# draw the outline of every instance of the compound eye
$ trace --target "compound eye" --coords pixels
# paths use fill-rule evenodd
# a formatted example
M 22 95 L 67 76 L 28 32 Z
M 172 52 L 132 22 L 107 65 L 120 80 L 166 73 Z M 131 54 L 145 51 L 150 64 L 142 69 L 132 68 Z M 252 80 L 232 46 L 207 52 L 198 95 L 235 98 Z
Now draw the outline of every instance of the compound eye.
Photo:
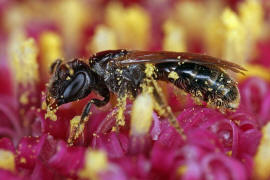
M 85 82 L 85 75 L 81 73 L 79 73 L 66 88 L 64 92 L 63 96 L 66 102 L 67 101 L 72 100 L 74 98 L 76 98 L 83 87 Z

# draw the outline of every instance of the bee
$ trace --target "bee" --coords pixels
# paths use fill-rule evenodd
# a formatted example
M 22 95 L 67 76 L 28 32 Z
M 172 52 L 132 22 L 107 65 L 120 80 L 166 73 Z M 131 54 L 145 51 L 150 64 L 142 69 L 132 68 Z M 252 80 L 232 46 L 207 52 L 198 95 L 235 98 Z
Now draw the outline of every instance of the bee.
M 49 109 L 54 109 L 63 104 L 82 99 L 89 95 L 93 91 L 100 95 L 104 99 L 91 99 L 85 106 L 82 112 L 81 117 L 80 124 L 83 124 L 88 116 L 92 105 L 99 107 L 106 105 L 110 99 L 110 92 L 114 93 L 120 98 L 124 97 L 128 94 L 131 97 L 135 97 L 142 92 L 142 84 L 148 80 L 148 85 L 153 87 L 153 97 L 163 110 L 165 109 L 167 115 L 175 127 L 182 133 L 182 130 L 177 123 L 169 107 L 168 108 L 160 90 L 157 86 L 156 80 L 166 81 L 172 83 L 177 87 L 194 96 L 214 106 L 231 110 L 237 109 L 240 99 L 239 91 L 236 83 L 226 72 L 227 69 L 237 73 L 243 73 L 245 69 L 236 64 L 206 55 L 183 52 L 175 52 L 161 51 L 157 52 L 145 51 L 130 51 L 121 49 L 119 50 L 111 50 L 99 52 L 89 58 L 89 62 L 87 63 L 77 58 L 67 62 L 57 59 L 51 66 L 51 77 L 47 91 L 47 102 Z M 152 65 L 153 73 L 147 73 L 147 65 Z M 73 135 L 71 142 L 75 139 L 75 135 Z

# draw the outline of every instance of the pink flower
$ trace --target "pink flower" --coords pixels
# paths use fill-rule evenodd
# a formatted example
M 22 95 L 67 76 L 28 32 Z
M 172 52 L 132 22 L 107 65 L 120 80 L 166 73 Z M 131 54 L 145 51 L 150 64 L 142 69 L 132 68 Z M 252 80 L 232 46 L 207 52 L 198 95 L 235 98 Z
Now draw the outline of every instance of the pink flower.
M 67 142 L 70 131 L 70 120 L 81 113 L 83 106 L 96 94 L 91 94 L 81 101 L 62 105 L 56 113 L 56 122 L 47 117 L 46 110 L 42 105 L 45 100 L 45 87 L 49 77 L 47 65 L 51 64 L 50 57 L 88 57 L 95 48 L 100 48 L 97 42 L 93 43 L 95 38 L 102 37 L 102 45 L 137 47 L 134 41 L 129 42 L 129 38 L 134 39 L 133 33 L 143 36 L 147 33 L 149 40 L 139 44 L 149 50 L 161 50 L 166 34 L 163 26 L 168 21 L 169 29 L 175 26 L 179 29 L 189 30 L 197 26 L 191 26 L 185 29 L 183 19 L 177 16 L 178 11 L 173 8 L 179 3 L 174 0 L 156 3 L 137 0 L 129 1 L 123 0 L 123 4 L 115 4 L 106 0 L 98 2 L 86 1 L 47 2 L 9 1 L 0 2 L 0 27 L 4 27 L 0 32 L 0 47 L 4 47 L 0 54 L 0 179 L 16 180 L 35 179 L 99 179 L 103 180 L 112 179 L 122 180 L 133 179 L 182 179 L 186 180 L 205 179 L 230 179 L 241 180 L 253 178 L 254 164 L 253 159 L 258 149 L 262 135 L 261 128 L 270 120 L 270 87 L 268 74 L 250 76 L 239 78 L 239 87 L 241 98 L 240 107 L 234 112 L 228 111 L 224 112 L 208 107 L 205 102 L 199 105 L 188 95 L 180 93 L 166 83 L 161 83 L 166 98 L 178 122 L 184 130 L 187 139 L 183 140 L 180 134 L 171 126 L 166 117 L 161 117 L 153 111 L 151 124 L 147 124 L 144 132 L 134 133 L 131 114 L 133 102 L 128 100 L 125 113 L 125 125 L 116 132 L 114 127 L 116 122 L 115 113 L 119 107 L 114 107 L 115 102 L 114 96 L 109 104 L 102 108 L 92 107 L 90 116 L 83 133 L 76 141 L 73 146 L 69 146 Z M 35 38 L 25 48 L 19 52 L 19 60 L 27 62 L 32 58 L 31 65 L 29 69 L 19 64 L 15 71 L 12 57 L 8 52 L 13 49 L 12 38 L 16 37 L 15 44 L 19 43 L 20 35 Z M 258 56 L 251 62 L 260 66 L 269 66 L 268 57 L 270 57 L 269 42 L 260 42 L 258 46 Z M 188 51 L 202 52 L 207 48 L 199 37 L 189 37 L 187 47 Z M 201 1 L 184 4 L 190 11 L 184 13 L 194 13 L 201 13 L 205 2 Z M 35 75 L 19 81 L 16 76 L 21 72 Z M 227 5 L 237 10 L 239 1 L 231 0 Z M 183 34 L 172 34 L 179 38 L 189 36 L 188 31 Z M 63 11 L 74 15 L 66 21 Z M 135 32 L 136 22 L 140 25 L 139 30 Z M 31 50 L 30 56 L 20 59 Z M 119 28 L 123 21 L 126 28 Z M 29 7 L 33 7 L 35 11 L 29 11 Z M 143 28 L 150 32 L 140 32 Z M 187 21 L 190 25 L 197 23 Z M 202 9 L 194 11 L 194 7 Z M 213 7 L 207 6 L 207 11 Z M 8 22 L 14 22 L 14 27 Z M 240 24 L 239 16 L 236 20 Z M 127 13 L 127 19 L 123 19 Z

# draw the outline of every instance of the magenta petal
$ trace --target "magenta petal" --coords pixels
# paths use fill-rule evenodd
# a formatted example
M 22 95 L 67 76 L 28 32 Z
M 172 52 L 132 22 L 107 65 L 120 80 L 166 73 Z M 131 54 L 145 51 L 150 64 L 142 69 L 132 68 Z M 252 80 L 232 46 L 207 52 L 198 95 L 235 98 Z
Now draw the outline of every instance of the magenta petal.
M 270 117 L 270 110 L 269 112 L 270 106 L 270 91 L 265 95 L 264 100 L 263 102 L 262 102 L 260 111 L 258 115 L 259 115 L 260 122 L 258 122 L 262 125 L 266 124 L 269 121 Z
M 118 169 L 119 170 L 125 173 L 125 176 L 129 177 L 129 179 L 133 179 L 131 178 L 138 179 L 149 179 L 149 177 L 148 177 L 151 170 L 151 164 L 149 160 L 142 155 L 139 155 L 135 157 L 134 156 L 128 157 L 127 156 L 116 160 L 117 164 L 122 168 L 120 169 L 122 170 Z M 115 164 L 113 164 L 114 168 L 117 168 Z
M 21 176 L 15 175 L 15 174 L 11 172 L 6 170 L 0 169 L 0 179 L 3 180 L 24 180 L 24 178 L 19 177 Z
M 254 164 L 253 160 L 253 156 L 252 156 L 248 154 L 241 154 L 239 158 L 244 165 L 246 169 L 247 175 L 246 173 L 247 177 L 251 177 L 253 173 Z
M 223 151 L 222 144 L 221 144 L 219 139 L 217 135 L 212 132 L 208 130 L 198 129 L 196 129 L 192 131 L 189 131 L 188 136 L 188 144 L 194 145 L 199 147 L 207 151 L 212 152 L 216 151 L 217 150 Z M 201 138 L 198 138 L 199 137 Z
M 120 133 L 116 133 L 112 132 L 111 133 L 105 134 L 97 134 L 94 138 L 92 147 L 96 149 L 101 149 L 105 150 L 108 154 L 109 157 L 122 157 L 127 152 L 128 146 L 128 140 L 126 135 Z
M 269 87 L 268 86 L 268 85 L 263 79 L 255 77 L 251 77 L 253 78 L 249 78 L 244 82 L 240 85 L 241 101 L 240 108 L 244 110 L 245 112 L 250 113 L 256 116 L 257 115 L 258 115 L 262 107 L 262 103 L 265 98 L 266 95 Z M 264 122 L 260 122 L 262 126 L 262 124 Z
M 47 148 L 49 147 L 48 144 L 47 145 L 49 139 L 48 135 L 44 135 L 41 137 L 26 137 L 22 138 L 18 146 L 17 151 L 16 164 L 18 168 L 25 168 L 31 170 L 34 168 L 37 158 L 42 158 L 42 156 L 45 156 L 44 159 L 46 159 L 46 158 L 45 154 L 41 152 L 46 152 L 48 155 L 53 153 L 54 149 L 52 149 L 48 152 L 49 151 L 43 151 L 43 148 Z
M 147 154 L 149 153 L 149 149 L 151 149 L 152 141 L 151 142 L 151 138 L 148 134 L 146 135 L 130 135 L 128 147 L 128 153 L 131 155 L 137 155 L 141 153 L 145 153 Z
M 70 177 L 75 176 L 79 169 L 83 167 L 84 155 L 86 149 L 82 147 L 68 147 L 67 144 L 61 141 L 60 141 L 57 146 L 57 151 L 50 159 L 48 163 L 48 164 L 50 167 L 51 168 L 59 174 Z
M 246 153 L 253 156 L 256 153 L 258 145 L 259 145 L 261 137 L 261 132 L 259 130 L 255 129 L 250 129 L 240 134 L 239 147 L 239 153 Z
M 0 149 L 8 150 L 9 151 L 13 151 L 11 152 L 15 153 L 15 149 L 13 144 L 9 138 L 1 138 L 0 141 Z
M 186 180 L 196 180 L 201 179 L 202 175 L 202 172 L 200 164 L 196 163 L 198 162 L 192 161 L 188 161 L 190 162 L 187 162 L 186 166 L 188 167 L 186 172 L 185 173 L 181 178 L 181 179 Z
M 12 81 L 11 72 L 10 73 L 9 69 L 6 64 L 5 64 L 1 62 L 0 65 L 0 95 L 11 96 L 15 95 L 14 94 L 14 89 Z M 2 57 L 0 60 L 1 61 L 3 61 Z M 0 5 L 2 3 L 1 1 Z
M 151 131 L 152 140 L 158 140 L 158 138 L 161 132 L 161 128 L 160 125 L 161 127 L 161 122 L 159 118 L 156 113 L 153 113 L 152 118 L 153 116 L 153 123 Z
M 240 162 L 233 159 L 220 153 L 217 153 L 213 154 L 209 154 L 202 159 L 202 166 L 204 170 L 204 178 L 207 179 L 219 179 L 224 180 L 228 179 L 239 180 L 244 180 L 246 179 L 246 175 L 245 168 Z
M 213 124 L 215 122 L 225 118 L 224 115 L 217 111 L 212 109 L 196 106 L 194 107 L 185 109 L 177 118 L 180 123 L 185 130 L 186 131 L 187 131 L 192 128 L 206 128 Z
M 155 143 L 153 147 L 151 157 L 152 169 L 156 172 L 162 174 L 168 174 L 176 164 L 175 163 L 177 152 L 176 151 L 174 148 L 169 148 L 159 143 Z
M 160 127 L 160 133 L 157 141 L 156 142 L 161 144 L 169 148 L 173 147 L 177 147 L 183 145 L 184 141 L 183 141 L 181 136 L 180 135 L 175 129 L 175 128 L 171 126 L 169 122 L 166 120 L 161 120 Z
M 131 176 L 130 175 L 128 179 L 125 173 L 124 173 L 122 169 L 121 169 L 116 165 L 113 164 L 106 172 L 100 174 L 100 179 L 103 180 L 126 180 L 130 179 Z
M 60 177 L 56 178 L 57 176 L 53 169 L 49 167 L 43 163 L 41 162 L 43 161 L 37 160 L 36 163 L 35 167 L 32 173 L 31 174 L 31 180 L 41 180 L 56 179 L 60 179 Z
M 59 139 L 66 140 L 68 137 L 69 132 L 69 128 L 70 120 L 77 114 L 71 110 L 70 109 L 68 114 L 67 110 L 62 110 L 62 109 L 56 112 L 57 117 L 58 117 L 56 121 L 53 121 L 48 118 L 44 120 L 45 112 L 41 112 L 39 117 L 41 122 L 41 125 L 43 133 L 48 133 L 54 137 L 54 138 Z

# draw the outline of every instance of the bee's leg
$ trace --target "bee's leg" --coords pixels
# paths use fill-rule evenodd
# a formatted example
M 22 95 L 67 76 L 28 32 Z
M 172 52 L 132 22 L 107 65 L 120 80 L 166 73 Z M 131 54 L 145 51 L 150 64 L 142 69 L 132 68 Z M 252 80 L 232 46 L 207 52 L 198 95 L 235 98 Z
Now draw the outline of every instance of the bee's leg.
M 79 120 L 75 118 L 74 117 L 71 121 L 70 134 L 68 141 L 68 144 L 73 145 L 74 141 L 81 135 L 84 129 L 85 125 L 85 124 L 88 120 L 88 115 L 89 115 L 92 104 L 97 105 L 95 106 L 100 107 L 105 105 L 109 102 L 110 98 L 110 95 L 109 90 L 108 92 L 103 94 L 104 99 L 103 100 L 95 99 L 90 100 L 85 106 L 83 110 Z
M 124 96 L 118 97 L 117 102 L 117 108 L 118 108 L 116 116 L 116 126 L 114 128 L 116 129 L 112 129 L 118 132 L 120 128 L 120 126 L 124 126 L 125 124 L 125 119 L 124 115 L 126 108 L 126 106 L 127 94 L 122 95 Z
M 153 87 L 153 91 L 152 92 L 155 102 L 155 108 L 161 116 L 162 115 L 167 116 L 170 123 L 173 127 L 177 130 L 184 140 L 186 139 L 186 135 L 185 135 L 183 130 L 180 126 L 176 118 L 172 112 L 171 108 L 167 104 L 165 100 L 165 98 L 162 92 L 162 90 L 159 86 L 157 82 L 157 81 L 152 78 L 148 79 L 150 80 L 149 85 Z

